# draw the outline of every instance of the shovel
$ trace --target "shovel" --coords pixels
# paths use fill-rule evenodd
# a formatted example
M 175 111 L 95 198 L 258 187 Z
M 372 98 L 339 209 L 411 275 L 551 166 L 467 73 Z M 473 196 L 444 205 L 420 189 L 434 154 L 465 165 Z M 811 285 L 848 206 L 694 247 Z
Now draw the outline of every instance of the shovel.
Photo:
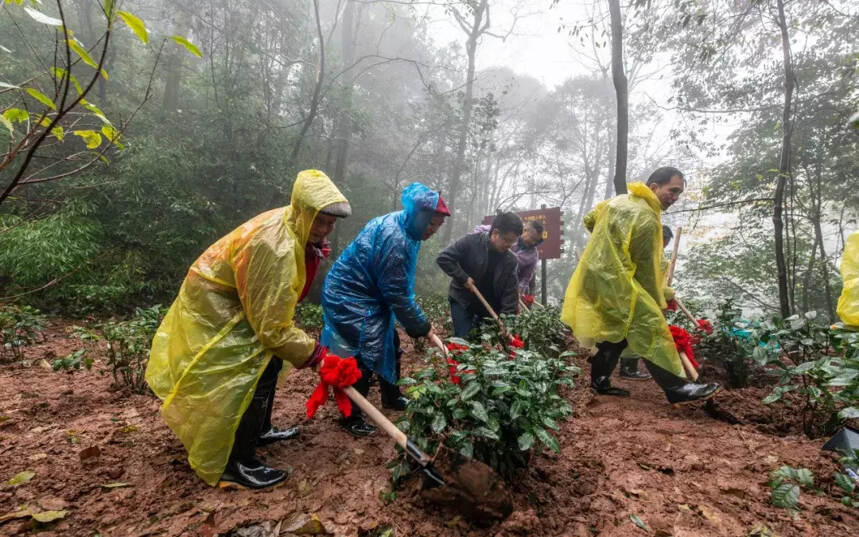
M 513 510 L 512 497 L 501 479 L 487 464 L 471 459 L 464 460 L 444 449 L 440 449 L 435 458 L 445 470 L 444 477 L 433 465 L 434 461 L 415 444 L 372 404 L 351 386 L 342 389 L 349 398 L 375 423 L 400 445 L 421 467 L 431 486 L 423 495 L 429 500 L 455 508 L 467 516 L 479 522 L 489 522 L 493 520 L 507 517 Z

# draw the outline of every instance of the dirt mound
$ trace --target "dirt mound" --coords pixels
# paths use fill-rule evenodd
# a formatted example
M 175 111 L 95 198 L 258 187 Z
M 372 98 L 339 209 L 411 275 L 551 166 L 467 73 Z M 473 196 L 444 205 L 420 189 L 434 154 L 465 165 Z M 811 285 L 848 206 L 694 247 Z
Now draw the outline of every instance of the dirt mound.
M 487 536 L 645 536 L 636 521 L 646 526 L 651 535 L 695 536 L 710 535 L 743 536 L 764 525 L 780 536 L 853 536 L 859 524 L 856 511 L 844 507 L 830 493 L 834 461 L 820 454 L 822 442 L 765 428 L 778 422 L 759 401 L 760 392 L 741 390 L 720 395 L 716 402 L 744 422 L 738 426 L 714 419 L 702 407 L 673 410 L 653 382 L 616 382 L 632 391 L 630 399 L 594 396 L 580 383 L 567 395 L 576 411 L 557 435 L 563 452 L 536 454 L 511 484 L 514 510 L 506 520 L 484 528 L 423 499 L 415 478 L 402 490 L 392 491 L 385 466 L 396 454 L 392 443 L 382 435 L 354 440 L 338 425 L 334 404 L 322 409 L 313 421 L 303 423 L 301 438 L 259 450 L 271 465 L 292 470 L 286 485 L 268 492 L 224 491 L 208 487 L 191 472 L 182 446 L 160 418 L 158 401 L 150 397 L 111 390 L 111 375 L 98 372 L 57 373 L 41 367 L 42 358 L 63 355 L 80 346 L 58 325 L 51 326 L 45 343 L 25 351 L 29 365 L 0 365 L 0 518 L 26 504 L 31 511 L 66 510 L 65 517 L 41 526 L 27 517 L 0 522 L 0 535 L 129 536 L 293 535 L 323 529 L 334 535 L 376 537 Z M 802 493 L 798 515 L 768 505 L 767 474 L 783 464 L 812 468 L 823 494 Z M 311 371 L 293 372 L 278 389 L 273 420 L 281 426 L 304 421 L 304 404 L 317 380 Z M 419 367 L 421 358 L 408 342 L 404 370 Z M 29 482 L 15 487 L 6 483 L 11 477 L 27 469 L 35 474 Z M 373 388 L 369 399 L 378 405 L 378 390 Z

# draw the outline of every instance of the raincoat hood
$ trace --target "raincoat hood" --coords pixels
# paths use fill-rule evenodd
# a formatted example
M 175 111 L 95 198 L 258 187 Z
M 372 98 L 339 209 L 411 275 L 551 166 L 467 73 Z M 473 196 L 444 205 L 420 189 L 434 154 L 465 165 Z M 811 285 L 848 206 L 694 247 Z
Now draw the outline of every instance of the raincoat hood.
M 439 204 L 440 197 L 439 193 L 418 182 L 414 182 L 404 189 L 401 196 L 402 203 L 404 208 L 401 217 L 402 226 L 411 239 L 417 240 L 421 239 L 429 223 Z
M 301 244 L 305 246 L 308 240 L 313 222 L 320 210 L 332 204 L 347 202 L 345 197 L 326 174 L 318 170 L 310 169 L 299 172 L 293 186 L 290 204 L 286 209 L 284 216 L 286 223 L 295 234 Z
M 648 186 L 642 182 L 634 182 L 627 185 L 627 186 L 630 197 L 637 197 L 645 200 L 652 209 L 658 214 L 662 212 L 662 206 L 660 201 L 653 191 Z

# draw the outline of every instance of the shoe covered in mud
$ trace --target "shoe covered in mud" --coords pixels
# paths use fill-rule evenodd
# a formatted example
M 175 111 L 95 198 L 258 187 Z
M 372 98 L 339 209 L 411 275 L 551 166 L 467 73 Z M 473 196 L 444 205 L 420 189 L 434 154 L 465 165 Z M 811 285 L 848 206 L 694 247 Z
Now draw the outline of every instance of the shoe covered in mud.
M 619 378 L 627 380 L 647 380 L 652 378 L 650 374 L 640 371 L 638 367 L 638 359 L 621 359 Z
M 296 438 L 300 435 L 300 430 L 298 426 L 294 426 L 283 430 L 281 430 L 274 426 L 270 426 L 267 430 L 261 433 L 258 439 L 257 444 L 258 446 L 262 446 L 274 443 L 280 441 L 288 440 Z
M 679 405 L 699 401 L 703 401 L 712 398 L 721 388 L 719 384 L 714 383 L 702 384 L 688 382 L 683 385 L 666 391 L 665 392 L 669 402 L 675 405 Z
M 631 394 L 627 390 L 612 386 L 608 376 L 600 376 L 592 379 L 590 387 L 600 395 L 608 395 L 620 397 L 627 397 Z
M 219 483 L 219 488 L 232 488 L 260 490 L 277 486 L 286 481 L 287 473 L 281 470 L 271 468 L 255 458 L 242 461 L 233 458 L 229 461 Z
M 348 418 L 346 418 L 341 421 L 341 425 L 351 434 L 356 437 L 364 437 L 372 435 L 377 431 L 377 427 L 364 421 L 363 415 L 356 415 L 354 414 Z
M 405 410 L 407 403 L 408 405 L 408 400 L 404 395 L 399 395 L 392 398 L 388 398 L 382 397 L 382 406 L 387 409 L 401 411 Z

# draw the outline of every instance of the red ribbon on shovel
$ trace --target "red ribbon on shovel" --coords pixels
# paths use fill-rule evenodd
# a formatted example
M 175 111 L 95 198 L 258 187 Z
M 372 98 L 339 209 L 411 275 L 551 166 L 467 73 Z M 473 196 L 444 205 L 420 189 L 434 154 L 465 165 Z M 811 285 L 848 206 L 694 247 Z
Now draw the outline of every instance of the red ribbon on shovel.
M 360 379 L 362 375 L 354 357 L 342 358 L 332 354 L 326 354 L 319 371 L 320 377 L 320 382 L 315 389 L 306 403 L 307 417 L 312 418 L 316 412 L 328 399 L 328 387 L 332 386 L 335 400 L 340 411 L 344 416 L 349 417 L 352 412 L 352 404 L 349 398 L 342 389 L 352 385 Z

